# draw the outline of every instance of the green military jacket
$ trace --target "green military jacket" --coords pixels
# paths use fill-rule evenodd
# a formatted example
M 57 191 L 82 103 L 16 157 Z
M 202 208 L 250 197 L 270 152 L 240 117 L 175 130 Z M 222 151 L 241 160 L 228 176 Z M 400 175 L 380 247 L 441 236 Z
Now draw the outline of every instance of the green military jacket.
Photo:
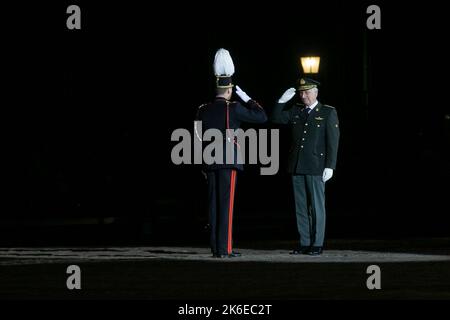
M 324 168 L 336 169 L 336 165 L 340 133 L 339 128 L 339 123 L 336 108 L 326 105 L 324 105 L 319 102 L 307 116 L 304 111 L 304 105 L 298 104 L 294 105 L 285 111 L 285 103 L 277 103 L 273 110 L 272 121 L 279 124 L 289 124 L 291 128 L 292 139 L 292 143 L 289 150 L 287 171 L 292 174 L 322 175 Z

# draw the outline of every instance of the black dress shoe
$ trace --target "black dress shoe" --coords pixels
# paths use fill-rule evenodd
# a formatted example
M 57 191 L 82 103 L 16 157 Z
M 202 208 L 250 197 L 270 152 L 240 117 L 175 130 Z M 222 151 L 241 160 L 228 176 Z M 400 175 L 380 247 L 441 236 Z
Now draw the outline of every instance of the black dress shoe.
M 321 247 L 316 246 L 312 246 L 308 252 L 307 254 L 309 255 L 316 256 L 321 255 L 323 251 L 323 248 Z
M 230 254 L 218 254 L 214 255 L 214 257 L 219 258 L 229 258 L 240 257 L 241 255 L 242 254 L 238 252 L 234 252 L 234 251 Z
M 300 246 L 299 248 L 295 249 L 291 252 L 289 253 L 295 255 L 303 254 L 307 254 L 309 252 L 310 248 L 309 246 Z

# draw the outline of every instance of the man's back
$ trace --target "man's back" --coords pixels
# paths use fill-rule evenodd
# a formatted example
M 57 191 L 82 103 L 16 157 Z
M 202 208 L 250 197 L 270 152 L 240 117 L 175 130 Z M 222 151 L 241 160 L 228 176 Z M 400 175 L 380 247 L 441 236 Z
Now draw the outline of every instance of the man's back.
M 218 164 L 206 165 L 206 169 L 210 170 L 224 168 L 233 168 L 241 170 L 243 169 L 242 164 L 237 164 L 237 159 L 239 152 L 239 148 L 236 142 L 237 141 L 226 139 L 226 129 L 231 129 L 235 130 L 240 128 L 242 122 L 259 123 L 263 123 L 267 121 L 267 115 L 261 106 L 253 100 L 249 100 L 246 107 L 238 102 L 231 102 L 221 97 L 216 97 L 214 101 L 210 103 L 202 105 L 199 109 L 197 115 L 197 121 L 202 121 L 202 127 L 203 131 L 210 129 L 217 129 L 222 133 L 224 144 L 224 164 Z M 233 143 L 234 157 L 233 163 L 226 163 L 226 143 Z

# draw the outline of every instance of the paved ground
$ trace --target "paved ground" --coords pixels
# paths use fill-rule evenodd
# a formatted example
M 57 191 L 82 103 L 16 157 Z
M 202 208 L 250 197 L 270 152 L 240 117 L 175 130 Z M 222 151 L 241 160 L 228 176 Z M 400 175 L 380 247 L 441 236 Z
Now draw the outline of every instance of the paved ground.
M 166 299 L 170 300 L 223 299 L 289 299 L 450 299 L 450 260 L 448 239 L 435 240 L 389 241 L 372 241 L 350 240 L 329 242 L 329 250 L 319 257 L 289 255 L 289 248 L 293 243 L 274 242 L 265 245 L 254 243 L 239 250 L 244 256 L 238 258 L 217 259 L 212 257 L 206 247 L 157 246 L 135 247 L 78 247 L 0 248 L 0 299 Z M 67 290 L 67 266 L 77 264 L 81 269 L 82 290 Z M 369 290 L 366 285 L 368 275 L 367 267 L 375 264 L 381 268 L 381 290 Z
M 238 258 L 229 258 L 221 259 L 213 258 L 208 248 L 188 247 L 127 247 L 95 248 L 0 248 L 0 265 L 11 265 L 34 264 L 98 262 L 111 261 L 139 261 L 164 260 L 210 262 L 219 263 L 240 263 L 247 262 L 270 263 L 292 263 L 296 264 L 311 263 L 377 263 L 400 262 L 417 262 L 450 261 L 450 255 L 426 253 L 410 253 L 354 250 L 326 250 L 322 256 L 290 255 L 289 251 L 281 249 L 269 250 L 241 249 L 242 256 Z

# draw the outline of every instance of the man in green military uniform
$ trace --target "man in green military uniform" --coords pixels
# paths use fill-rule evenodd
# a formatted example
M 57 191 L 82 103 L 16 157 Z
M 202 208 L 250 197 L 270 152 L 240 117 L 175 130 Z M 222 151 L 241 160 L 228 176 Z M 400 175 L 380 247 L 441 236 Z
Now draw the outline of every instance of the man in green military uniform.
M 322 104 L 317 100 L 319 83 L 309 78 L 300 78 L 297 87 L 302 104 L 297 104 L 286 110 L 286 103 L 295 96 L 296 88 L 289 88 L 281 97 L 273 110 L 272 122 L 291 125 L 292 143 L 288 157 L 288 172 L 291 173 L 295 199 L 295 206 L 298 231 L 300 235 L 300 246 L 294 250 L 291 254 L 301 254 L 318 255 L 322 254 L 325 231 L 325 182 L 331 178 L 336 165 L 340 132 L 337 113 L 335 108 Z

